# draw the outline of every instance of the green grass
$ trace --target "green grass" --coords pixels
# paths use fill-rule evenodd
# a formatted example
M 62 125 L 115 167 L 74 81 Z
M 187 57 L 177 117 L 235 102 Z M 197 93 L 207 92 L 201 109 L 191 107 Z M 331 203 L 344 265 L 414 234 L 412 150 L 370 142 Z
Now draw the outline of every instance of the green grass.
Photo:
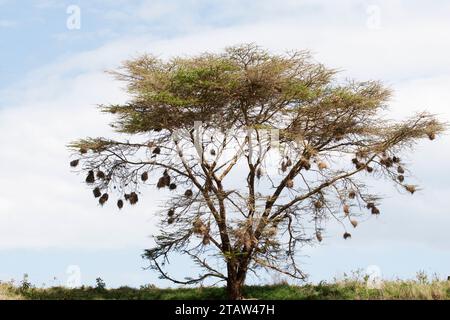
M 363 280 L 345 279 L 331 283 L 323 283 L 316 285 L 309 285 L 295 286 L 284 284 L 261 286 L 245 286 L 244 294 L 247 299 L 290 300 L 315 300 L 319 299 L 358 300 L 403 299 L 450 299 L 450 281 L 441 281 L 435 280 L 431 281 L 415 280 L 404 281 L 400 280 L 384 282 L 382 289 L 368 289 Z M 69 289 L 60 287 L 48 288 L 38 288 L 28 285 L 18 287 L 3 283 L 0 287 L 0 299 L 68 300 L 72 299 L 81 300 L 173 300 L 189 299 L 194 300 L 210 299 L 215 300 L 226 299 L 226 290 L 220 287 L 204 288 L 192 288 L 160 289 L 153 287 L 141 287 L 140 289 L 125 287 L 114 289 L 105 289 L 101 287 L 83 287 L 79 289 Z

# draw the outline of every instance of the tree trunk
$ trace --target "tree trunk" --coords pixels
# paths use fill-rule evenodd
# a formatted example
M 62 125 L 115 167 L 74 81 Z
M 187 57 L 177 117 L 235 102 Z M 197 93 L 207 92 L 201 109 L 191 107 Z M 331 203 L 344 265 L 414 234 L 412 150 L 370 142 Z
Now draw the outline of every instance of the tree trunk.
M 228 268 L 227 289 L 228 299 L 233 300 L 243 300 L 243 288 L 245 281 L 247 270 L 247 266 L 238 268 L 230 263 L 228 263 L 227 270 Z
M 243 286 L 243 282 L 236 278 L 232 279 L 229 278 L 227 281 L 227 289 L 228 299 L 233 300 L 242 300 L 243 298 L 242 290 Z

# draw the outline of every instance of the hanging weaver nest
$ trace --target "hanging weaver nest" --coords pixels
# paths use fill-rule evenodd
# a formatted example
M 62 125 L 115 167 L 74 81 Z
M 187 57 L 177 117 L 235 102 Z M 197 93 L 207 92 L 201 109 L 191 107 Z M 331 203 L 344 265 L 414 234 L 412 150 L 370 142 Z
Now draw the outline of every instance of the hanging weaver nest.
M 144 183 L 145 182 L 148 180 L 149 176 L 148 177 L 148 172 L 143 172 L 141 175 L 141 179 Z
M 86 179 L 86 183 L 91 184 L 93 184 L 95 181 L 94 171 L 90 170 L 92 171 L 89 171 L 87 176 Z
M 367 209 L 371 209 L 375 207 L 375 204 L 372 202 L 367 203 L 367 207 L 366 205 Z
M 366 167 L 365 163 L 359 162 L 355 165 L 355 166 L 357 170 L 360 170 L 365 168 Z
M 193 228 L 192 230 L 194 234 L 199 235 L 204 235 L 208 232 L 209 232 L 208 228 L 203 222 L 200 218 L 196 218 L 193 223 Z
M 397 171 L 399 174 L 404 174 L 405 172 L 405 171 L 402 166 L 398 166 Z
M 126 201 L 129 201 L 130 197 L 130 194 L 124 194 L 124 197 Z
M 99 170 L 96 175 L 98 179 L 105 179 L 106 176 L 104 172 Z
M 388 167 L 392 167 L 394 163 L 391 157 L 388 157 L 386 160 L 386 166 Z
M 216 152 L 215 149 L 211 149 L 210 152 L 211 156 L 216 156 Z
M 348 238 L 351 238 L 351 234 L 347 232 L 346 231 L 343 235 L 343 237 L 346 241 Z
M 129 197 L 129 201 L 131 205 L 135 205 L 139 200 L 138 196 L 136 192 L 131 192 L 133 193 L 130 193 Z
M 171 217 L 175 215 L 175 210 L 174 209 L 170 209 L 167 214 L 170 218 Z
M 316 209 L 320 209 L 323 208 L 323 204 L 322 201 L 319 200 L 314 202 L 314 206 Z
M 289 167 L 292 166 L 292 162 L 290 158 L 288 157 L 285 158 L 287 159 L 285 165 L 287 166 L 285 167 Z
M 122 201 L 121 199 L 117 201 L 117 205 L 119 209 L 122 209 L 124 205 L 123 199 Z
M 257 179 L 260 179 L 262 177 L 263 173 L 262 169 L 260 168 L 259 167 L 256 171 L 256 175 Z
M 435 132 L 428 132 L 427 135 L 430 140 L 434 140 L 436 137 Z
M 285 162 L 283 161 L 281 164 L 281 170 L 282 172 L 286 172 L 287 171 L 287 167 Z
M 395 156 L 392 158 L 392 159 L 394 163 L 400 163 L 401 159 L 399 157 Z
M 167 223 L 170 225 L 174 223 L 175 221 L 175 219 L 173 217 L 169 217 L 171 218 L 168 218 Z
M 371 213 L 374 215 L 378 215 L 380 214 L 380 210 L 376 207 L 375 206 L 371 208 Z
M 368 173 L 372 173 L 373 172 L 373 168 L 369 166 L 367 166 L 366 169 Z
M 356 195 L 356 192 L 352 190 L 352 191 L 349 192 L 348 197 L 351 199 L 355 199 Z
M 414 194 L 415 193 L 417 189 L 416 190 L 416 186 L 412 185 L 405 185 L 405 189 L 412 194 Z
M 202 240 L 202 244 L 205 246 L 209 245 L 210 243 L 210 239 L 209 235 L 205 235 Z
M 383 158 L 380 160 L 380 164 L 381 164 L 388 168 L 393 166 L 393 162 L 394 163 L 392 158 L 388 157 L 387 158 Z
M 318 166 L 319 170 L 323 170 L 328 168 L 328 165 L 324 162 L 320 161 L 319 163 L 318 161 Z
M 168 173 L 167 170 L 165 170 L 162 177 L 158 180 L 157 187 L 159 189 L 166 187 L 170 187 L 171 178 Z
M 156 147 L 153 151 L 152 153 L 156 155 L 159 155 L 161 152 L 161 148 L 160 147 Z
M 93 191 L 94 196 L 95 198 L 99 198 L 101 195 L 101 191 L 97 186 Z
M 316 239 L 320 242 L 322 242 L 323 238 L 321 232 L 319 231 L 317 231 L 315 235 L 316 235 Z
M 350 213 L 350 206 L 347 204 L 346 203 L 343 207 L 343 210 L 346 216 Z
M 77 167 L 79 164 L 79 159 L 75 160 L 74 160 L 70 162 L 70 166 L 73 167 Z
M 294 180 L 292 179 L 288 179 L 286 182 L 286 187 L 289 188 L 293 188 L 294 186 Z
M 165 186 L 169 187 L 170 186 L 171 178 L 166 172 L 163 176 L 163 179 Z
M 166 187 L 166 186 L 165 182 L 164 177 L 161 177 L 158 181 L 157 185 L 156 185 L 158 189 L 160 189 Z
M 189 189 L 185 191 L 184 195 L 189 198 L 193 196 L 193 191 L 190 189 Z
M 402 183 L 403 181 L 404 183 L 405 177 L 402 175 L 398 175 L 397 180 L 398 178 L 398 181 Z
M 99 200 L 100 205 L 102 205 L 102 206 L 108 201 L 109 197 L 110 196 L 106 193 L 102 195 Z
M 174 183 L 172 183 L 169 185 L 169 189 L 171 190 L 175 190 L 177 187 L 178 186 Z
M 355 229 L 358 225 L 358 221 L 354 220 L 350 220 L 350 222 Z
M 366 165 L 358 160 L 357 158 L 353 158 L 352 161 L 352 162 L 355 166 L 357 170 L 359 170 L 365 168 Z

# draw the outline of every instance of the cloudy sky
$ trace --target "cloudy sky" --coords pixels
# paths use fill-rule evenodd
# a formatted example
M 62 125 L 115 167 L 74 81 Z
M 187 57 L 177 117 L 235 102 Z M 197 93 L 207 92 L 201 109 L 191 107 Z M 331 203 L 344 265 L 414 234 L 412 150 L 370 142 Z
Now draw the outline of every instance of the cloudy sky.
M 117 67 L 122 61 L 148 51 L 163 57 L 219 50 L 226 46 L 246 42 L 254 42 L 275 52 L 293 49 L 310 49 L 318 61 L 341 70 L 340 78 L 380 79 L 395 91 L 391 106 L 391 117 L 400 118 L 419 110 L 426 110 L 438 114 L 445 120 L 450 120 L 450 2 L 442 0 L 429 1 L 289 0 L 208 0 L 167 1 L 151 0 L 26 0 L 22 1 L 0 0 L 0 280 L 20 279 L 25 272 L 36 285 L 64 284 L 69 277 L 68 268 L 80 268 L 83 284 L 93 284 L 95 278 L 101 276 L 109 286 L 154 284 L 168 286 L 155 275 L 141 269 L 147 265 L 140 257 L 142 250 L 152 245 L 149 237 L 154 231 L 153 211 L 162 198 L 151 189 L 138 207 L 120 213 L 112 206 L 99 208 L 80 177 L 70 172 L 67 164 L 70 156 L 65 146 L 73 139 L 86 136 L 108 135 L 108 118 L 99 114 L 94 106 L 101 103 L 124 102 L 127 98 L 120 85 L 103 72 Z M 420 144 L 408 158 L 417 183 L 423 188 L 415 197 L 395 192 L 388 184 L 377 183 L 376 187 L 386 196 L 380 217 L 367 219 L 355 230 L 351 241 L 341 240 L 341 230 L 331 222 L 324 241 L 320 246 L 304 249 L 302 262 L 312 281 L 328 280 L 354 270 L 376 265 L 386 278 L 411 278 L 419 269 L 445 277 L 450 274 L 450 170 L 449 137 L 442 137 L 435 142 Z M 175 270 L 184 265 L 182 258 L 173 260 Z M 79 11 L 81 21 L 73 20 Z

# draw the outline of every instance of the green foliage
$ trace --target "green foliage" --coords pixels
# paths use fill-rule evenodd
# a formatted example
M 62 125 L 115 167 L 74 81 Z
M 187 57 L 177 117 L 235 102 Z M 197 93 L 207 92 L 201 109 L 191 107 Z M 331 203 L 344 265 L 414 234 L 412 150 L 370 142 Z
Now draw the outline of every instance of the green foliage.
M 20 283 L 19 291 L 24 292 L 30 289 L 32 286 L 31 281 L 30 283 L 28 274 L 24 274 L 23 277 L 23 278 Z
M 98 277 L 97 279 L 96 277 L 96 285 L 95 289 L 98 291 L 102 291 L 106 290 L 106 284 L 102 278 Z
M 232 128 L 244 109 L 252 117 L 247 117 L 247 125 L 253 126 L 265 123 L 260 109 L 263 104 L 273 112 L 278 110 L 280 101 L 286 101 L 282 109 L 289 110 L 288 104 L 306 103 L 318 97 L 329 85 L 335 71 L 312 61 L 310 55 L 304 51 L 283 55 L 272 55 L 252 44 L 227 48 L 222 54 L 205 54 L 190 58 L 175 58 L 167 62 L 148 55 L 125 62 L 121 72 L 113 72 L 117 78 L 127 83 L 129 92 L 134 96 L 130 104 L 102 106 L 102 111 L 115 114 L 119 118 L 113 125 L 118 131 L 132 134 L 148 132 L 160 127 L 171 130 L 192 125 L 193 121 L 201 121 L 213 125 L 220 123 L 227 128 Z

